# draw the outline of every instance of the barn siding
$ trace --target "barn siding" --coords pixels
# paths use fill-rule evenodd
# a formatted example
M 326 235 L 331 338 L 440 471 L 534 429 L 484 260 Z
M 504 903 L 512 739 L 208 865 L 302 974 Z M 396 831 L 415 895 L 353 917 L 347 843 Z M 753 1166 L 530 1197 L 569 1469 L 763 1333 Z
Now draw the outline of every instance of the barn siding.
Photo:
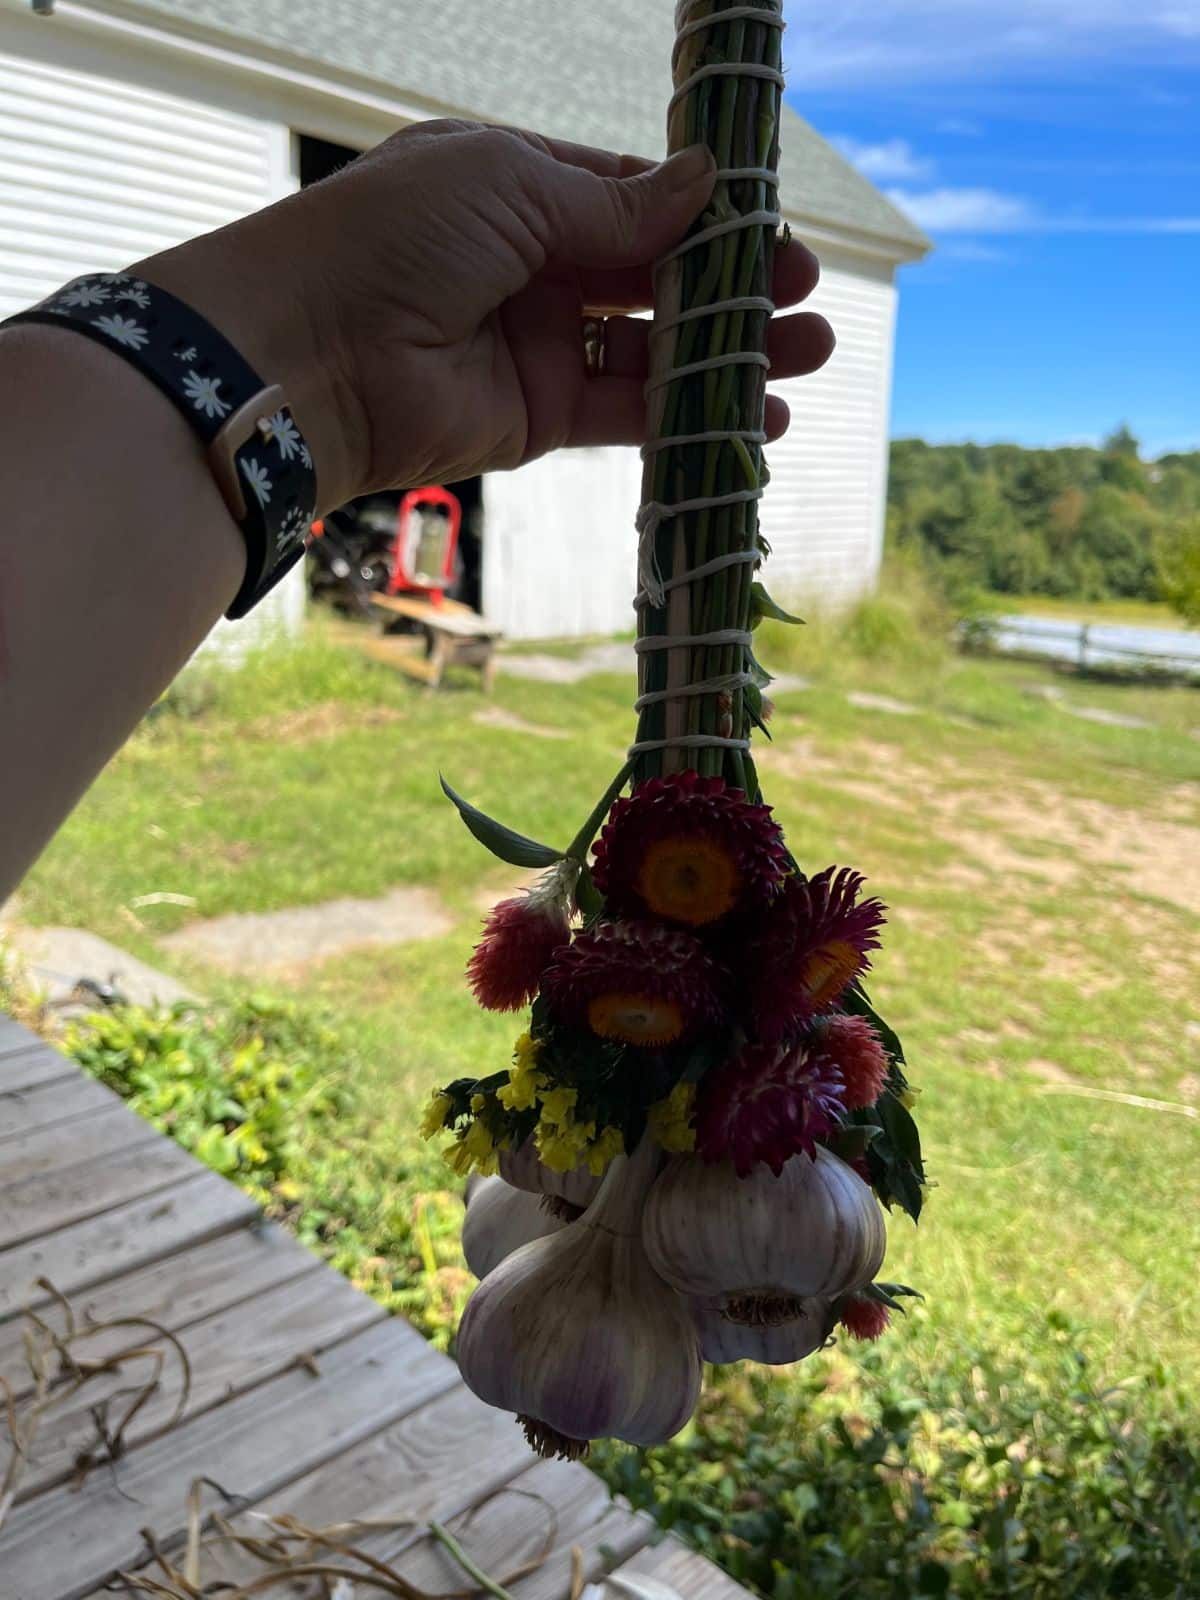
M 0 318 L 22 309 L 84 271 L 117 271 L 136 259 L 237 219 L 293 189 L 289 130 L 280 124 L 220 110 L 198 99 L 139 87 L 132 63 L 128 77 L 66 67 L 8 52 L 8 25 L 0 21 Z M 294 628 L 303 613 L 303 578 L 297 572 L 257 609 L 249 623 L 219 626 L 210 644 L 224 653 L 237 652 L 276 627 Z
M 877 579 L 882 551 L 896 299 L 892 265 L 821 246 L 822 278 L 808 305 L 828 317 L 837 335 L 837 350 L 821 373 L 772 386 L 789 402 L 793 418 L 787 435 L 768 449 L 772 478 L 763 509 L 763 526 L 774 552 L 768 569 L 771 589 L 778 597 L 843 602 L 872 589 Z
M 636 555 L 635 515 L 640 495 L 641 465 L 637 450 L 616 448 L 561 451 L 511 473 L 489 475 L 484 481 L 484 610 L 510 637 L 523 638 L 601 634 L 632 629 Z

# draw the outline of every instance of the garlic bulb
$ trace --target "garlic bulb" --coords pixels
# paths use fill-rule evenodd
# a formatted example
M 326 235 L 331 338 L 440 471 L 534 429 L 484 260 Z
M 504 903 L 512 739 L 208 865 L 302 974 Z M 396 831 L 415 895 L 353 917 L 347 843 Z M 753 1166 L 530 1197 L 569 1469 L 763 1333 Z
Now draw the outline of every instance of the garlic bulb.
M 771 1365 L 789 1365 L 800 1361 L 823 1347 L 835 1323 L 835 1314 L 828 1302 L 813 1300 L 806 1303 L 803 1312 L 796 1319 L 766 1328 L 732 1321 L 722 1314 L 719 1302 L 693 1301 L 692 1306 L 693 1321 L 697 1332 L 702 1360 L 724 1365 L 745 1359 Z
M 847 1165 L 821 1146 L 814 1160 L 801 1153 L 786 1162 L 777 1178 L 764 1163 L 740 1179 L 729 1162 L 708 1164 L 696 1156 L 675 1157 L 650 1191 L 643 1218 L 643 1240 L 652 1265 L 662 1278 L 687 1297 L 718 1300 L 727 1319 L 765 1327 L 797 1319 L 809 1298 L 832 1299 L 870 1283 L 882 1262 L 886 1240 L 882 1212 L 869 1186 Z
M 483 1177 L 469 1186 L 466 1217 L 462 1232 L 462 1246 L 470 1271 L 481 1280 L 517 1249 L 532 1241 L 561 1231 L 569 1223 L 546 1208 L 542 1197 L 513 1187 L 499 1177 Z
M 566 1202 L 570 1206 L 585 1208 L 591 1203 L 600 1188 L 601 1180 L 582 1165 L 565 1174 L 550 1169 L 539 1158 L 534 1140 L 531 1136 L 515 1151 L 502 1151 L 499 1160 L 500 1176 L 513 1187 L 537 1194 L 547 1195 Z
M 657 1277 L 647 1261 L 640 1237 L 640 1212 L 661 1157 L 648 1138 L 631 1157 L 619 1156 L 612 1163 L 590 1208 L 565 1230 L 522 1247 L 489 1274 L 470 1299 L 459 1333 L 458 1358 L 464 1381 L 486 1403 L 517 1413 L 535 1450 L 544 1455 L 582 1456 L 593 1437 L 614 1437 L 640 1446 L 664 1442 L 684 1426 L 699 1397 L 701 1366 L 696 1334 L 686 1304 Z

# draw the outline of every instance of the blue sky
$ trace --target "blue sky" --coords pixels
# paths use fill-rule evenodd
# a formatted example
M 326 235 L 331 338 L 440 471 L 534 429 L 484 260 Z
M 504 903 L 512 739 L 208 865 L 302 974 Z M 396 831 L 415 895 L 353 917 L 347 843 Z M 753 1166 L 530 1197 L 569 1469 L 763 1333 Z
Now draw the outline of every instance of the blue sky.
M 1200 448 L 1200 0 L 841 0 L 833 6 L 787 0 L 789 97 L 798 109 L 916 219 L 938 243 L 933 257 L 902 271 L 893 432 L 939 440 L 1012 440 L 1028 444 L 1094 442 L 1125 420 L 1151 452 Z

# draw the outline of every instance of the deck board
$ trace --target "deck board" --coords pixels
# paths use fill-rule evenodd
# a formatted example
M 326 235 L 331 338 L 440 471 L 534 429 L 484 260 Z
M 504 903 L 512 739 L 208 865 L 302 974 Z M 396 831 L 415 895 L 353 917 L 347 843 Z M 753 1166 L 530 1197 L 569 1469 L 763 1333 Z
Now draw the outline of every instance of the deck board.
M 6 1146 L 42 1129 L 61 1126 L 110 1110 L 122 1108 L 122 1102 L 112 1091 L 94 1080 L 76 1072 L 67 1079 L 46 1082 L 25 1088 L 0 1091 L 0 1152 L 4 1153 L 0 1166 L 0 1182 L 10 1181 L 6 1174 L 12 1153 Z
M 213 1236 L 253 1222 L 260 1212 L 251 1200 L 216 1175 L 198 1170 L 170 1191 L 155 1194 L 0 1252 L 0 1323 L 26 1304 L 45 1304 L 47 1295 L 33 1292 L 34 1279 L 48 1276 L 62 1293 L 74 1294 L 125 1271 L 157 1260 Z
M 316 1379 L 303 1369 L 289 1372 L 135 1450 L 119 1467 L 116 1483 L 108 1473 L 96 1474 L 81 1494 L 61 1486 L 15 1508 L 3 1530 L 0 1559 L 6 1585 L 5 1600 L 79 1600 L 121 1568 L 135 1564 L 145 1551 L 139 1528 L 153 1527 L 164 1549 L 178 1543 L 185 1530 L 185 1501 L 192 1479 L 205 1475 L 217 1481 L 230 1495 L 259 1503 L 302 1473 L 344 1451 L 437 1391 L 451 1388 L 458 1380 L 453 1366 L 407 1326 L 393 1319 L 368 1329 L 324 1356 Z
M 179 1254 L 126 1273 L 76 1297 L 74 1307 L 79 1326 L 137 1315 L 175 1332 L 320 1269 L 321 1263 L 276 1224 L 253 1229 L 243 1228 L 196 1245 Z M 0 1372 L 9 1378 L 17 1398 L 23 1397 L 31 1387 L 23 1356 L 23 1319 L 13 1318 L 0 1325 Z M 115 1328 L 106 1334 L 89 1338 L 86 1351 L 92 1359 L 104 1359 L 145 1342 L 145 1329 Z M 51 1319 L 55 1327 L 62 1327 L 62 1316 L 55 1313 Z
M 14 1042 L 11 1035 L 8 1051 L 0 1047 L 0 1093 L 23 1090 L 56 1081 L 63 1082 L 79 1077 L 79 1069 L 49 1046 L 25 1032 L 25 1043 L 21 1045 Z
M 426 1534 L 429 1519 L 452 1523 L 469 1554 L 501 1578 L 541 1549 L 551 1514 L 557 1519 L 553 1548 L 540 1569 L 511 1585 L 516 1600 L 567 1600 L 573 1547 L 581 1549 L 589 1579 L 618 1563 L 671 1580 L 687 1600 L 734 1600 L 744 1592 L 672 1539 L 650 1551 L 653 1523 L 617 1502 L 584 1466 L 536 1461 L 512 1418 L 475 1400 L 448 1359 L 311 1255 L 225 1180 L 206 1170 L 32 1036 L 0 1017 L 0 1244 L 0 1371 L 24 1394 L 20 1307 L 49 1302 L 33 1281 L 43 1275 L 69 1296 L 78 1319 L 149 1318 L 179 1335 L 194 1367 L 187 1416 L 162 1434 L 179 1389 L 174 1364 L 130 1431 L 128 1453 L 75 1488 L 70 1481 L 77 1449 L 91 1436 L 88 1410 L 134 1377 L 102 1378 L 47 1416 L 15 1505 L 0 1528 L 0 1596 L 9 1600 L 98 1600 L 116 1571 L 145 1563 L 144 1527 L 169 1551 L 183 1544 L 188 1490 L 198 1476 L 212 1479 L 234 1497 L 233 1522 L 261 1533 L 255 1512 L 290 1513 L 311 1526 L 371 1519 L 359 1542 L 426 1590 L 462 1590 L 465 1577 Z M 137 1347 L 137 1327 L 104 1331 L 80 1352 L 100 1357 Z M 257 1569 L 232 1556 L 225 1576 L 252 1576 Z
M 48 1173 L 0 1187 L 0 1242 L 8 1249 L 39 1237 L 48 1229 L 61 1229 L 102 1214 L 120 1204 L 171 1189 L 194 1171 L 194 1160 L 184 1149 L 150 1130 L 149 1140 L 141 1137 L 146 1125 L 141 1123 L 125 1147 L 69 1168 L 57 1167 Z
M 191 1364 L 192 1378 L 184 1421 L 219 1406 L 296 1365 L 302 1357 L 318 1362 L 326 1351 L 386 1316 L 385 1310 L 355 1290 L 347 1281 L 315 1264 L 312 1273 L 206 1319 L 181 1332 L 179 1338 Z M 85 1386 L 75 1398 L 50 1414 L 39 1434 L 17 1498 L 19 1503 L 72 1476 L 73 1464 L 81 1450 L 94 1447 L 96 1436 L 91 1409 L 114 1399 L 114 1418 L 122 1413 L 116 1397 L 126 1395 L 153 1375 L 149 1360 L 141 1360 Z M 159 1433 L 176 1409 L 183 1388 L 181 1363 L 168 1359 L 153 1397 L 138 1413 L 126 1437 L 132 1446 Z M 76 1352 L 84 1358 L 94 1353 L 85 1342 Z

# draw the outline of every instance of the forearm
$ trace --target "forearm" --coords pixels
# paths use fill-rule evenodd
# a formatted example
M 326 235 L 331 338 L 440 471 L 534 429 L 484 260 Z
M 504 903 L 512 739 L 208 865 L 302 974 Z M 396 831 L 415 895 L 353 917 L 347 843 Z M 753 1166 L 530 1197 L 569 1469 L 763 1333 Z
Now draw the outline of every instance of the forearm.
M 229 604 L 245 567 L 245 547 L 208 470 L 201 443 L 167 400 L 134 368 L 87 338 L 52 328 L 26 326 L 0 331 L 0 477 L 4 506 L 0 533 L 0 903 L 11 891 L 91 782 Z

